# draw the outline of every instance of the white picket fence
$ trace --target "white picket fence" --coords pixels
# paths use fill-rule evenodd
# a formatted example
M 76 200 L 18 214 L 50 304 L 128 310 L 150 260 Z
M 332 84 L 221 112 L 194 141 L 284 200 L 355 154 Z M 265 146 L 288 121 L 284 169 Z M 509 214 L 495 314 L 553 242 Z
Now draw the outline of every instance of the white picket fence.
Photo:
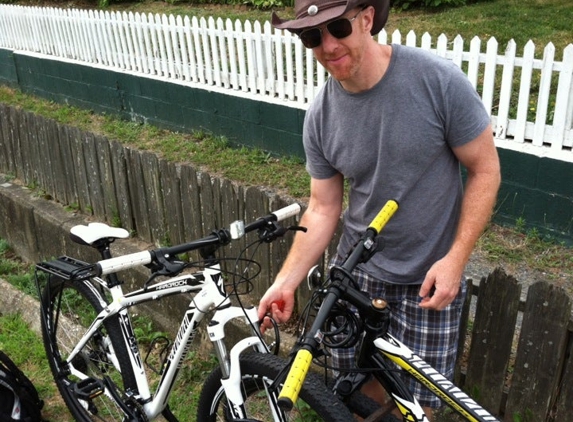
M 328 77 L 325 70 L 292 34 L 273 29 L 268 22 L 264 24 L 217 19 L 102 11 L 0 5 L 0 47 L 44 55 L 187 84 L 225 91 L 233 95 L 255 96 L 262 100 L 290 104 L 305 109 Z M 563 50 L 562 61 L 555 60 L 555 46 L 550 43 L 545 47 L 542 58 L 535 58 L 535 46 L 531 41 L 524 47 L 522 56 L 517 56 L 517 45 L 511 40 L 503 54 L 499 54 L 499 46 L 494 38 L 489 39 L 484 48 L 480 39 L 476 37 L 469 42 L 469 50 L 465 52 L 465 41 L 459 36 L 450 42 L 445 35 L 438 36 L 434 46 L 431 35 L 425 33 L 419 41 L 415 33 L 409 32 L 404 44 L 429 50 L 451 60 L 463 69 L 481 97 L 486 108 L 490 113 L 498 146 L 573 161 L 573 43 Z M 380 43 L 404 43 L 398 30 L 390 36 L 383 30 L 377 38 Z

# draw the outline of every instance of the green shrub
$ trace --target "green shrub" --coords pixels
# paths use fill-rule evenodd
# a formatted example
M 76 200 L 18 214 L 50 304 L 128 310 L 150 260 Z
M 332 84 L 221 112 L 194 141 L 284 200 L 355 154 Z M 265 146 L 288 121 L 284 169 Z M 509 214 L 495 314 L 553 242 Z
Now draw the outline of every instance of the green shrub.
M 285 6 L 285 4 L 280 0 L 247 0 L 243 2 L 245 5 L 261 10 L 266 10 Z

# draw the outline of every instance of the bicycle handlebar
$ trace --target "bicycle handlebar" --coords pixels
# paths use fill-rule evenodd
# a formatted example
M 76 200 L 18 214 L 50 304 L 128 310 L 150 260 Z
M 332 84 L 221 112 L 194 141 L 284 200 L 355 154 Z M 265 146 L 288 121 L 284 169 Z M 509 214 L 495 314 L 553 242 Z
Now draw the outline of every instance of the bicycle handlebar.
M 376 234 L 380 233 L 381 231 L 392 217 L 397 210 L 398 209 L 398 205 L 397 201 L 393 200 L 389 200 L 379 212 L 368 227 L 370 229 L 375 230 Z
M 278 398 L 278 405 L 284 410 L 291 410 L 297 399 L 313 360 L 313 354 L 319 343 L 318 336 L 318 332 L 323 323 L 317 319 L 302 342 L 302 346 L 297 352 Z M 359 245 L 363 249 L 368 247 L 366 243 L 382 231 L 384 227 L 398 209 L 398 203 L 394 200 L 389 200 L 372 221 L 368 227 L 367 232 L 371 232 L 369 237 L 363 238 Z M 339 298 L 339 295 L 331 292 L 324 299 L 319 312 L 325 314 L 323 310 L 330 310 Z M 362 251 L 355 252 L 360 248 L 356 248 L 352 255 L 360 255 Z M 356 260 L 352 260 L 354 266 L 359 262 Z M 346 268 L 351 271 L 354 268 Z
M 156 260 L 160 256 L 167 258 L 183 253 L 199 249 L 206 246 L 227 244 L 233 239 L 237 239 L 251 231 L 262 228 L 270 223 L 282 221 L 290 217 L 298 215 L 301 209 L 300 205 L 295 203 L 275 211 L 266 216 L 260 218 L 247 225 L 237 230 L 238 222 L 234 222 L 231 229 L 223 229 L 206 237 L 187 243 L 170 247 L 138 252 L 96 262 L 96 272 L 98 276 L 108 275 L 122 270 L 150 264 Z

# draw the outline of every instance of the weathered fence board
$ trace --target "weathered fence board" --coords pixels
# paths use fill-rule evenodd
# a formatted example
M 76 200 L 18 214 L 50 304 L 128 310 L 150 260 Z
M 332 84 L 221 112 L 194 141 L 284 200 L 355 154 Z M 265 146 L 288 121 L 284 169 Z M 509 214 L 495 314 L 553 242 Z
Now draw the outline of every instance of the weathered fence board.
M 268 196 L 255 187 L 248 187 L 245 192 L 245 217 L 247 221 L 251 221 L 261 215 L 266 215 L 269 211 L 269 203 Z M 258 283 L 254 285 L 253 295 L 256 297 L 261 297 L 265 292 L 268 285 L 264 285 L 271 278 L 270 270 L 268 265 L 261 265 L 261 272 L 257 278 Z M 269 262 L 270 257 L 268 244 L 262 244 L 254 253 L 251 249 L 248 256 L 260 263 L 264 263 Z
M 46 119 L 41 119 L 36 123 L 38 154 L 40 154 L 39 158 L 41 186 L 45 186 L 45 191 L 55 193 L 55 187 L 52 170 L 53 169 L 52 158 L 50 151 L 54 146 L 49 136 L 48 128 Z
M 32 154 L 32 151 L 27 148 L 32 148 L 28 140 L 31 135 L 30 132 L 35 131 L 34 127 L 30 128 L 29 132 L 21 133 L 23 121 L 27 117 L 13 109 L 8 110 L 9 117 L 8 124 L 11 125 L 10 134 L 10 142 L 7 146 L 8 153 L 13 154 L 9 161 L 13 170 L 12 175 L 20 179 L 25 181 L 28 186 L 31 185 L 30 180 L 25 177 L 33 174 L 34 169 L 30 166 L 26 168 L 26 163 L 22 161 L 22 143 L 24 143 L 25 147 L 24 153 Z M 35 160 L 35 156 L 31 157 L 36 161 Z
M 201 193 L 199 189 L 197 175 L 196 171 L 190 166 L 183 165 L 181 168 L 181 201 L 183 213 L 183 231 L 185 239 L 189 240 L 196 239 L 204 235 L 203 225 L 201 211 Z
M 270 244 L 271 250 L 269 261 L 271 274 L 271 279 L 267 280 L 260 279 L 258 283 L 262 284 L 262 288 L 268 288 L 273 281 L 280 270 L 284 261 L 284 259 L 287 255 L 294 233 L 292 233 Z M 277 195 L 272 199 L 270 209 L 273 210 L 282 208 L 288 205 L 284 199 Z M 285 226 L 298 224 L 295 219 L 290 219 L 284 222 Z M 301 214 L 305 211 L 301 210 Z
M 481 404 L 491 412 L 499 413 L 511 354 L 521 292 L 521 285 L 512 277 L 506 275 L 504 271 L 498 268 L 480 283 L 476 309 L 475 319 L 472 330 L 471 345 L 469 352 L 468 361 L 472 363 L 468 367 L 464 388 Z
M 64 163 L 60 154 L 60 144 L 58 134 L 58 125 L 53 119 L 46 119 L 45 122 L 46 127 L 47 149 L 47 154 L 49 155 L 50 167 L 50 178 L 53 189 L 51 194 L 56 201 L 63 203 L 67 203 L 66 186 L 62 183 L 62 179 L 61 175 L 64 174 Z
M 129 190 L 129 186 L 127 170 L 126 153 L 124 146 L 119 141 L 112 141 L 110 144 L 111 165 L 113 174 L 113 184 L 115 191 L 115 195 L 117 203 L 117 213 L 114 218 L 119 225 L 131 232 L 135 230 L 135 226 L 133 216 L 132 204 Z
M 42 129 L 45 119 L 43 118 L 37 119 L 30 113 L 24 113 L 19 120 L 18 134 L 20 141 L 15 146 L 16 158 L 15 163 L 21 166 L 27 152 L 33 157 L 35 163 L 31 168 L 29 173 L 32 177 L 29 182 L 29 186 L 40 187 L 47 191 L 51 189 L 48 183 L 48 166 L 46 166 L 45 153 L 46 145 L 42 133 Z M 23 146 L 24 143 L 28 143 L 28 146 Z
M 10 110 L 7 105 L 0 103 L 0 167 L 5 173 L 9 174 L 13 174 L 11 162 L 12 156 L 10 149 L 12 143 L 8 141 L 9 137 L 9 128 L 11 127 L 8 121 L 9 115 Z
M 572 339 L 571 333 L 569 333 L 569 346 L 568 348 L 569 358 L 565 366 L 564 374 L 560 381 L 559 390 L 559 396 L 557 401 L 553 421 L 566 421 L 571 418 L 573 411 L 573 359 L 571 359 L 572 345 L 571 343 Z
M 143 171 L 141 163 L 141 155 L 139 151 L 131 148 L 125 148 L 126 155 L 128 188 L 130 196 L 130 201 L 132 205 L 133 218 L 134 226 L 137 236 L 148 242 L 152 242 L 157 239 L 152 238 L 147 211 L 147 201 L 145 189 L 143 182 Z
M 105 182 L 102 178 L 100 171 L 98 160 L 99 160 L 97 148 L 96 137 L 94 134 L 87 132 L 83 132 L 82 137 L 82 147 L 84 155 L 84 160 L 85 170 L 87 173 L 87 188 L 91 213 L 98 215 L 105 216 L 104 197 L 102 186 Z
M 145 203 L 141 205 L 146 206 L 147 212 L 148 227 L 151 235 L 151 241 L 155 241 L 156 244 L 165 244 L 166 239 L 165 210 L 163 206 L 162 189 L 160 182 L 160 178 L 159 161 L 157 155 L 148 151 L 144 151 L 139 153 L 141 161 L 142 185 L 143 193 L 142 198 L 145 197 Z
M 103 204 L 102 204 L 106 221 L 108 221 L 115 224 L 115 217 L 118 212 L 118 203 L 115 190 L 112 153 L 110 149 L 110 143 L 108 139 L 97 134 L 94 139 L 98 162 L 99 172 L 101 179 L 100 183 L 103 197 Z
M 517 416 L 524 422 L 536 422 L 545 420 L 555 400 L 555 393 L 568 343 L 568 324 L 571 317 L 571 300 L 564 291 L 548 283 L 538 282 L 529 288 L 524 313 L 514 370 L 505 413 L 504 421 L 513 422 Z
M 57 140 L 59 155 L 61 162 L 61 173 L 55 177 L 57 177 L 57 182 L 63 190 L 63 196 L 61 200 L 62 204 L 70 204 L 77 203 L 77 195 L 75 189 L 76 184 L 72 153 L 71 147 L 70 143 L 66 137 L 66 131 L 65 127 L 61 125 L 57 125 L 57 129 L 54 135 Z
M 164 210 L 166 243 L 171 245 L 180 244 L 186 240 L 183 236 L 183 221 L 181 197 L 180 180 L 178 173 L 180 166 L 164 159 L 159 160 L 159 169 L 160 185 L 162 189 L 163 206 Z
M 85 169 L 84 158 L 81 140 L 83 135 L 79 129 L 72 127 L 66 127 L 66 137 L 71 149 L 73 161 L 74 176 L 76 183 L 75 187 L 77 200 L 77 204 L 69 204 L 72 206 L 76 206 L 82 211 L 87 213 L 91 205 L 90 203 L 88 191 L 88 175 Z
M 464 374 L 461 368 L 467 368 L 467 364 L 464 362 L 466 341 L 471 334 L 471 328 L 469 325 L 469 321 L 474 287 L 474 283 L 472 279 L 466 279 L 466 287 L 467 291 L 460 320 L 460 330 L 458 342 L 456 364 L 454 375 L 454 383 L 461 386 Z
M 209 174 L 205 172 L 198 173 L 199 179 L 199 186 L 201 197 L 201 208 L 202 224 L 201 233 L 207 233 L 217 226 L 217 217 L 215 208 L 214 195 L 213 183 Z
M 38 176 L 37 172 L 39 163 L 34 167 L 31 162 L 36 163 L 37 157 L 35 150 L 37 146 L 35 129 L 36 121 L 31 119 L 29 123 L 26 122 L 31 118 L 29 113 L 22 113 L 18 116 L 14 115 L 13 109 L 10 113 L 10 118 L 11 124 L 15 124 L 13 135 L 16 137 L 11 144 L 10 151 L 13 155 L 12 160 L 12 164 L 15 168 L 14 175 L 24 181 L 29 187 L 38 182 Z M 23 157 L 29 156 L 33 160 L 22 160 Z
M 244 220 L 244 216 L 239 213 L 239 199 L 237 193 L 237 188 L 229 179 L 223 179 L 220 184 L 221 198 L 221 209 L 222 213 L 221 220 L 221 225 L 227 225 L 237 220 Z M 225 249 L 227 255 L 236 257 L 240 251 L 243 243 L 239 244 L 238 242 L 231 242 Z

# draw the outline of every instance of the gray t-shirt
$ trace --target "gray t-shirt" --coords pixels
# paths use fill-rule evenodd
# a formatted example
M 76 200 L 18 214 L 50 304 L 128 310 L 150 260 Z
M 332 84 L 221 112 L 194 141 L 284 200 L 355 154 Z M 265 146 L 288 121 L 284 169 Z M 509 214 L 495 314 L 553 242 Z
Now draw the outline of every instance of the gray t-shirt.
M 451 62 L 419 49 L 393 44 L 390 65 L 381 81 L 370 90 L 356 94 L 346 92 L 337 80 L 330 78 L 306 113 L 303 138 L 307 161 L 307 170 L 314 179 L 327 179 L 340 172 L 350 184 L 349 206 L 344 215 L 344 230 L 337 252 L 343 257 L 388 199 L 396 199 L 401 206 L 382 233 L 386 241 L 386 248 L 362 267 L 377 278 L 393 283 L 420 284 L 430 266 L 450 249 L 458 223 L 462 196 L 462 184 L 459 164 L 451 149 L 473 140 L 484 131 L 489 123 L 489 117 L 479 97 L 461 70 Z

